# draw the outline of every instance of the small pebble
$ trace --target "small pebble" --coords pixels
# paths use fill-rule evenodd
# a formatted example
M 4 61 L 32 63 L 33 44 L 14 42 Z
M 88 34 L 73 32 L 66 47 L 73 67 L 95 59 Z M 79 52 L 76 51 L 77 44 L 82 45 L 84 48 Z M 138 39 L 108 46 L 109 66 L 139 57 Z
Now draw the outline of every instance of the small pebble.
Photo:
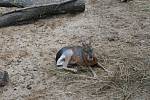
M 32 89 L 31 85 L 27 85 L 26 87 L 29 91 L 30 90 Z

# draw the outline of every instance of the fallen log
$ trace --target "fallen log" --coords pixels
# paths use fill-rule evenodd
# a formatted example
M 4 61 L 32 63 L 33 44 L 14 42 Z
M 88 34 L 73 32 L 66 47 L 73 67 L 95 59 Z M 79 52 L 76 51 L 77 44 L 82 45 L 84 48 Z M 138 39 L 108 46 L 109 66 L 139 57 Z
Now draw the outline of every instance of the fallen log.
M 0 0 L 0 6 L 3 7 L 26 7 L 34 4 L 33 3 L 31 0 Z
M 39 5 L 35 5 L 23 8 L 18 9 L 10 12 L 5 13 L 0 16 L 0 27 L 3 27 L 12 25 L 16 25 L 20 23 L 21 22 L 30 20 L 34 20 L 42 18 L 46 16 L 50 16 L 58 14 L 73 13 L 83 12 L 85 9 L 85 4 L 84 0 L 69 0 L 65 1 L 58 3 L 45 4 Z

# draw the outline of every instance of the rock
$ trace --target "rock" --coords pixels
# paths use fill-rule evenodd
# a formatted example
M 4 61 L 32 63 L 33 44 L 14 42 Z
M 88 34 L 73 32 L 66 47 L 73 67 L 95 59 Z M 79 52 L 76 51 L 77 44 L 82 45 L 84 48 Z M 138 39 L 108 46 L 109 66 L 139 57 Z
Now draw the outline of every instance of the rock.
M 29 90 L 33 89 L 32 88 L 30 84 L 29 84 L 25 87 Z
M 7 86 L 7 84 L 9 80 L 9 76 L 7 71 L 0 71 L 0 87 L 4 87 L 6 84 Z

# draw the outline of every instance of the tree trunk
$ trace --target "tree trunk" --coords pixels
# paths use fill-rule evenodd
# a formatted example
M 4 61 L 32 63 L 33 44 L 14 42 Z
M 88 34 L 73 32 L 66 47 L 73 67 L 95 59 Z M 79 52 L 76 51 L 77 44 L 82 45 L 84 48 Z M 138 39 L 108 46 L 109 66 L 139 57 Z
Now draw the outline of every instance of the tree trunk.
M 85 4 L 84 0 L 69 0 L 59 3 L 51 4 L 53 3 L 49 4 L 37 5 L 24 8 L 19 8 L 21 9 L 16 10 L 6 13 L 2 14 L 0 17 L 0 27 L 8 26 L 12 25 L 17 24 L 20 22 L 26 21 L 29 20 L 33 20 L 41 18 L 46 16 L 50 16 L 58 14 L 72 13 L 83 12 L 85 9 Z
M 0 0 L 0 6 L 5 7 L 27 7 L 28 6 L 33 5 L 34 1 L 33 3 L 31 0 Z

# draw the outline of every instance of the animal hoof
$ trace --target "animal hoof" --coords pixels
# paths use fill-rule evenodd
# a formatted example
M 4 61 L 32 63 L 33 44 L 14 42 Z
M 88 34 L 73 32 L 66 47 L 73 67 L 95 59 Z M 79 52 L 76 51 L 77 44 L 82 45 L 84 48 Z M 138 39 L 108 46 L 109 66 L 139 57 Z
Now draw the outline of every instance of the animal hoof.
M 7 71 L 0 71 L 0 87 L 4 87 L 6 84 L 7 86 L 7 84 L 9 80 L 9 76 Z
M 108 76 L 112 76 L 113 74 L 113 72 L 112 71 L 108 71 Z

